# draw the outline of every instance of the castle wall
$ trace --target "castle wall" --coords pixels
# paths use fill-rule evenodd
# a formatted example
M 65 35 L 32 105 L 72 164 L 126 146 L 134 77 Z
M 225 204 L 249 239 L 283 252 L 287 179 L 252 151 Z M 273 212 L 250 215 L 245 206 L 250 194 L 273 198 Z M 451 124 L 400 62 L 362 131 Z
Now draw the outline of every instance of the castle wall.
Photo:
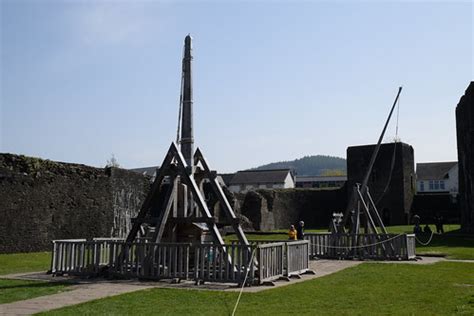
M 474 232 L 474 82 L 471 82 L 456 108 L 457 143 L 458 151 L 459 173 L 459 200 L 461 212 L 461 230 L 468 232 Z
M 249 192 L 243 197 L 243 201 L 237 204 L 242 205 L 236 211 L 248 218 L 251 222 L 255 230 L 267 231 L 277 229 L 288 229 L 291 224 L 297 224 L 300 220 L 304 220 L 306 228 L 322 228 L 329 227 L 329 223 L 332 217 L 332 212 L 344 212 L 347 201 L 347 195 L 345 187 L 341 188 L 331 189 L 265 189 Z
M 378 210 L 383 220 L 385 225 L 399 225 L 408 224 L 410 216 L 410 211 L 414 196 L 416 183 L 414 167 L 414 154 L 413 147 L 404 143 L 396 143 L 396 148 L 392 142 L 381 146 L 368 182 L 369 191 L 376 204 Z M 356 183 L 362 183 L 368 168 L 370 160 L 376 145 L 348 147 L 347 152 L 348 190 L 349 194 Z M 392 164 L 394 154 L 395 152 L 395 158 L 392 171 Z
M 75 164 L 61 163 L 29 157 L 7 154 L 0 154 L 0 253 L 38 251 L 49 250 L 53 239 L 105 237 L 124 237 L 130 228 L 130 218 L 136 215 L 149 188 L 149 182 L 146 177 L 129 171 L 115 168 L 104 169 Z

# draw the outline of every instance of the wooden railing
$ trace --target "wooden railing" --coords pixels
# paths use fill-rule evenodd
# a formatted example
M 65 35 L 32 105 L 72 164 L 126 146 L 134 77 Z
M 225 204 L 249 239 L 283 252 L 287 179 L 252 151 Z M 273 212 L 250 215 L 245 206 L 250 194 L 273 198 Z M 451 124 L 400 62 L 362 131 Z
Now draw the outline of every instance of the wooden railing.
M 257 247 L 258 254 L 257 258 L 259 270 L 259 282 L 261 283 L 274 280 L 284 276 L 289 276 L 304 273 L 309 270 L 309 241 L 303 240 L 297 241 L 277 241 L 269 243 L 262 241 L 257 242 L 258 246 Z
M 309 255 L 312 257 L 338 259 L 350 259 L 355 258 L 362 259 L 385 260 L 409 260 L 415 258 L 415 252 L 414 235 L 408 234 L 359 234 L 355 235 L 347 234 L 315 233 L 307 233 L 304 238 L 310 242 Z
M 108 266 L 109 272 L 128 277 L 135 277 L 151 279 L 175 279 L 173 278 L 186 279 L 189 277 L 189 266 L 190 250 L 191 244 L 183 243 L 146 243 L 142 242 L 134 243 L 128 243 L 112 241 L 109 247 L 110 252 Z
M 258 280 L 260 284 L 278 279 L 284 275 L 285 251 L 285 242 L 275 242 L 277 243 L 262 244 L 257 245 L 257 258 L 259 269 Z
M 415 234 L 408 234 L 406 235 L 407 247 L 407 258 L 410 259 L 414 259 L 416 256 L 416 249 L 415 247 L 416 243 L 415 238 Z
M 289 276 L 296 274 L 301 274 L 309 270 L 309 242 L 305 240 L 300 240 L 302 241 L 298 241 L 290 242 L 286 243 L 286 275 Z
M 308 241 L 262 243 L 253 243 L 248 246 L 235 243 L 227 245 L 179 243 L 151 243 L 142 241 L 130 243 L 126 243 L 122 240 L 104 238 L 87 241 L 83 239 L 77 240 L 53 240 L 53 252 L 51 270 L 53 274 L 90 275 L 96 275 L 106 271 L 110 275 L 116 275 L 149 279 L 186 279 L 195 281 L 243 283 L 251 284 L 272 281 L 281 277 L 304 272 L 308 269 L 309 261 L 308 251 L 309 245 Z
M 101 252 L 100 246 L 101 242 L 87 241 L 84 239 L 74 239 L 72 240 L 59 240 L 53 241 L 52 261 L 51 270 L 53 274 L 63 273 L 76 274 L 91 274 L 98 273 L 101 262 L 100 256 Z
M 242 284 L 244 281 L 249 284 L 253 284 L 256 269 L 254 252 L 256 247 L 235 244 L 227 245 L 203 244 L 193 245 L 194 257 L 194 261 L 192 267 L 194 280 L 199 281 L 228 282 Z

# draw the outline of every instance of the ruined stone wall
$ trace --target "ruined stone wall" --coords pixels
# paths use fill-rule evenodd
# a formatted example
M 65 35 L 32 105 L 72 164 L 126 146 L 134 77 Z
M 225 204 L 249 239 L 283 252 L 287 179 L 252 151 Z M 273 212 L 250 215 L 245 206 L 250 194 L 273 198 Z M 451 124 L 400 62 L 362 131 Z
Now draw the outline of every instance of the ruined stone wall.
M 397 143 L 395 148 L 394 143 L 381 144 L 379 152 L 370 176 L 368 184 L 369 190 L 374 200 L 385 225 L 399 225 L 408 224 L 410 216 L 410 211 L 415 191 L 414 151 L 412 146 L 404 143 Z M 348 188 L 353 188 L 356 183 L 362 183 L 368 167 L 371 157 L 376 145 L 367 145 L 361 146 L 348 147 L 347 152 Z M 395 157 L 393 171 L 392 170 L 392 163 L 395 152 Z
M 249 192 L 243 197 L 243 201 L 239 202 L 241 208 L 235 210 L 250 220 L 255 230 L 266 231 L 277 229 L 288 229 L 291 224 L 296 224 L 298 221 L 303 220 L 307 228 L 315 228 L 328 227 L 333 212 L 344 212 L 347 201 L 347 196 L 346 187 L 333 189 L 265 189 Z
M 123 237 L 130 227 L 130 217 L 135 216 L 149 188 L 149 180 L 143 176 L 126 170 L 114 168 L 104 169 L 75 164 L 60 163 L 28 157 L 8 154 L 0 154 L 0 253 L 49 250 L 52 239 L 106 237 Z
M 457 141 L 459 169 L 459 199 L 461 211 L 461 229 L 467 232 L 474 232 L 474 82 L 471 82 L 456 108 Z

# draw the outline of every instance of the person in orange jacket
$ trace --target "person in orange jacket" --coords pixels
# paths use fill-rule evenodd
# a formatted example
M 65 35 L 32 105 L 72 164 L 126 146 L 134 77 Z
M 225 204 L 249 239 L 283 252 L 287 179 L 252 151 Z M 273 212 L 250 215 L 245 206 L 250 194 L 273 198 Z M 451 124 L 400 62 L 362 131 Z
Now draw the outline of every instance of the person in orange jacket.
M 291 240 L 297 240 L 297 232 L 294 225 L 291 225 L 288 233 L 288 239 Z

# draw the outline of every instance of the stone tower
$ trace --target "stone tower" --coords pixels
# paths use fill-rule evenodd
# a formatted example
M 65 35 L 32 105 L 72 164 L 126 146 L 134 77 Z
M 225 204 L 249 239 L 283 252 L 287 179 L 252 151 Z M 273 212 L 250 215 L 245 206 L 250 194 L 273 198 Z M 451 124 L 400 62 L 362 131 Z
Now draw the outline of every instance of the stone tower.
M 474 80 L 469 85 L 465 93 L 461 98 L 456 108 L 457 143 L 459 168 L 459 199 L 461 211 L 461 227 L 463 231 L 474 233 Z
M 400 143 L 386 143 L 381 145 L 380 149 L 367 184 L 378 209 L 380 215 L 385 225 L 404 225 L 409 223 L 410 217 L 410 211 L 414 196 L 415 188 L 414 153 L 413 147 L 408 144 L 399 142 Z M 347 184 L 348 188 L 352 188 L 357 183 L 362 183 L 371 157 L 376 145 L 365 145 L 361 146 L 353 146 L 347 148 L 347 168 L 348 180 Z

